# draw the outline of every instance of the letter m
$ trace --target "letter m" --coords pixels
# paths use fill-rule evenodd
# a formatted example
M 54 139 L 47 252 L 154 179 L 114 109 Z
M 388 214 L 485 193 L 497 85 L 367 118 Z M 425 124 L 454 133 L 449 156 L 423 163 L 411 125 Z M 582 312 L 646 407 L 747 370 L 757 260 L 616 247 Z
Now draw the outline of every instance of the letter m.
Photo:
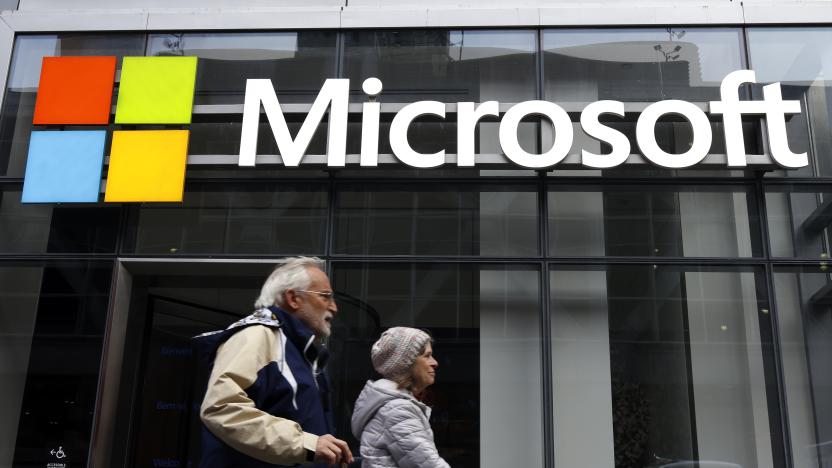
M 273 86 L 270 79 L 248 79 L 246 85 L 239 159 L 239 166 L 255 166 L 261 103 L 264 110 L 285 166 L 298 166 L 308 147 L 315 132 L 329 107 L 329 114 L 327 150 L 327 165 L 341 167 L 345 166 L 346 138 L 349 98 L 349 79 L 327 79 L 315 100 L 295 139 L 292 138 Z

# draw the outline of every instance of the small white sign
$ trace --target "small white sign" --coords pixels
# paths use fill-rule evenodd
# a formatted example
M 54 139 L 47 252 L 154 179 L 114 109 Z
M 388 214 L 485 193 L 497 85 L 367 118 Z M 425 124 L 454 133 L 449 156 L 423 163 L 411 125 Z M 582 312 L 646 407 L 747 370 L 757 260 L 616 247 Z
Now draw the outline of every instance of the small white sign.
M 62 447 L 63 446 L 59 446 L 57 450 L 53 449 L 50 452 L 51 455 L 58 459 L 62 459 L 66 457 L 66 454 Z

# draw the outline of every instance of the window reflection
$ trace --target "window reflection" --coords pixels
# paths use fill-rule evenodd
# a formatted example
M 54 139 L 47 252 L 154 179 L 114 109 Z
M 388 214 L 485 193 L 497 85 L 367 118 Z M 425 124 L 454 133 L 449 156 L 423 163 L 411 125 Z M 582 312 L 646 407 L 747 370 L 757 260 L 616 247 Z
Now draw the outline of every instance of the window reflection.
M 748 189 L 741 187 L 716 187 L 712 186 L 677 188 L 654 186 L 641 187 L 605 186 L 592 190 L 585 186 L 579 187 L 553 186 L 549 193 L 549 254 L 556 256 L 658 256 L 739 257 L 760 256 L 762 252 L 755 198 Z
M 779 171 L 775 175 L 791 177 L 832 176 L 832 160 L 828 156 L 832 150 L 832 87 L 828 77 L 832 75 L 832 62 L 829 58 L 832 53 L 832 28 L 750 28 L 748 34 L 749 59 L 760 84 L 780 82 L 784 99 L 800 100 L 803 113 L 794 116 L 786 122 L 790 148 L 795 152 L 809 152 L 810 166 L 799 170 Z M 758 86 L 754 90 L 759 96 L 762 89 Z
M 492 256 L 537 255 L 537 195 L 533 188 L 509 187 L 498 190 L 475 187 L 433 188 L 428 187 L 400 189 L 390 187 L 374 189 L 346 188 L 339 190 L 336 205 L 335 252 L 340 253 L 374 255 L 475 255 Z
M 829 259 L 829 227 L 832 222 L 832 193 L 818 191 L 819 188 L 786 185 L 784 186 L 768 186 L 766 196 L 766 207 L 772 256 L 781 257 L 795 257 L 819 259 Z
M 282 102 L 312 102 L 326 78 L 335 78 L 335 48 L 336 36 L 334 32 L 306 31 L 302 32 L 258 33 L 223 33 L 201 34 L 197 33 L 155 34 L 150 36 L 148 47 L 148 56 L 198 56 L 199 60 L 194 104 L 242 104 L 247 79 L 271 79 Z
M 4 417 L 0 423 L 4 440 L 0 447 L 0 464 L 7 466 L 46 466 L 50 461 L 49 450 L 62 446 L 67 455 L 64 462 L 72 465 L 85 466 L 92 433 L 100 360 L 107 313 L 111 272 L 110 263 L 62 262 L 53 264 L 0 264 L 0 337 L 0 353 L 4 358 L 0 364 L 0 392 Z
M 434 354 L 439 362 L 436 384 L 429 388 L 429 400 L 433 406 L 431 421 L 440 455 L 454 467 L 473 467 L 495 468 L 509 466 L 543 466 L 539 329 L 539 273 L 535 268 L 523 266 L 412 264 L 357 264 L 336 262 L 333 266 L 333 285 L 335 289 L 356 299 L 377 311 L 381 330 L 393 326 L 408 326 L 428 329 L 435 339 Z M 356 397 L 368 378 L 378 378 L 370 367 L 369 350 L 378 335 L 365 333 L 345 340 L 333 332 L 332 370 L 350 366 L 350 371 L 341 373 L 333 389 L 335 408 L 346 408 L 345 413 L 350 414 Z M 338 434 L 349 434 L 348 420 L 339 421 Z M 523 437 L 506 437 L 506 434 L 523 434 Z
M 701 29 L 691 28 L 669 28 L 665 29 L 585 29 L 544 31 L 544 94 L 548 100 L 571 102 L 591 102 L 604 99 L 651 102 L 666 99 L 679 99 L 691 101 L 704 101 L 719 98 L 719 84 L 728 73 L 743 68 L 741 34 L 740 29 L 718 28 Z
M 556 466 L 613 466 L 617 468 L 673 466 L 709 466 L 742 467 L 782 466 L 782 448 L 779 441 L 779 411 L 769 309 L 758 297 L 765 297 L 765 291 L 758 291 L 762 273 L 752 270 L 642 265 L 597 267 L 554 267 L 550 273 L 552 357 Z
M 47 56 L 83 56 L 114 55 L 118 57 L 143 55 L 146 35 L 140 34 L 78 34 L 69 33 L 56 35 L 21 35 L 16 38 L 12 61 L 0 120 L 0 176 L 23 177 L 33 117 L 35 99 L 38 87 L 42 57 Z M 121 65 L 120 59 L 117 63 L 117 71 Z M 114 96 L 117 96 L 117 85 L 114 90 Z
M 234 187 L 225 185 L 220 189 L 212 189 L 208 186 L 187 188 L 182 204 L 147 204 L 139 206 L 132 221 L 126 251 L 133 253 L 147 253 L 171 255 L 182 254 L 210 254 L 214 253 L 275 255 L 286 254 L 318 254 L 324 250 L 327 192 L 314 186 L 300 187 L 282 186 L 278 188 L 251 185 Z
M 832 282 L 827 267 L 822 265 L 809 267 L 779 268 L 775 271 L 774 282 L 785 385 L 788 390 L 785 395 L 788 408 L 788 422 L 792 443 L 793 467 L 826 467 L 832 459 L 832 380 L 828 370 L 832 364 L 832 324 L 829 317 L 832 312 Z
M 344 71 L 346 77 L 351 79 L 354 100 L 364 101 L 361 85 L 366 78 L 378 77 L 385 86 L 378 100 L 389 102 L 408 102 L 427 99 L 445 102 L 498 100 L 504 102 L 512 102 L 535 99 L 535 45 L 536 35 L 534 31 L 442 30 L 395 30 L 391 31 L 345 31 Z
M 20 190 L 0 190 L 0 253 L 114 253 L 115 249 L 120 210 L 117 206 L 105 206 L 101 204 L 22 204 Z

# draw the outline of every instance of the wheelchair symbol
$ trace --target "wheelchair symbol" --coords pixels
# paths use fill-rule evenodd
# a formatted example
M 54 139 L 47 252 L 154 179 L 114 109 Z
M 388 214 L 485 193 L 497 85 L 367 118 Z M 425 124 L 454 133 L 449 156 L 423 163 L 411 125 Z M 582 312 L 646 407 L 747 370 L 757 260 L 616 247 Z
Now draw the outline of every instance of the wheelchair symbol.
M 50 454 L 54 456 L 58 459 L 62 459 L 66 457 L 66 453 L 63 451 L 62 446 L 59 446 L 58 451 L 54 450 L 54 449 L 50 451 Z

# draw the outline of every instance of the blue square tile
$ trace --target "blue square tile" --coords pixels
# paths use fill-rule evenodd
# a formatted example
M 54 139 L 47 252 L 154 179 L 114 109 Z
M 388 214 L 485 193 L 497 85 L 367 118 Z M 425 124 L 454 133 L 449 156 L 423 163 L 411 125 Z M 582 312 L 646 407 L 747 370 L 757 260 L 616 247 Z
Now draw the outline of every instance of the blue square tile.
M 99 197 L 106 131 L 34 131 L 31 135 L 21 203 L 86 202 L 97 202 Z

